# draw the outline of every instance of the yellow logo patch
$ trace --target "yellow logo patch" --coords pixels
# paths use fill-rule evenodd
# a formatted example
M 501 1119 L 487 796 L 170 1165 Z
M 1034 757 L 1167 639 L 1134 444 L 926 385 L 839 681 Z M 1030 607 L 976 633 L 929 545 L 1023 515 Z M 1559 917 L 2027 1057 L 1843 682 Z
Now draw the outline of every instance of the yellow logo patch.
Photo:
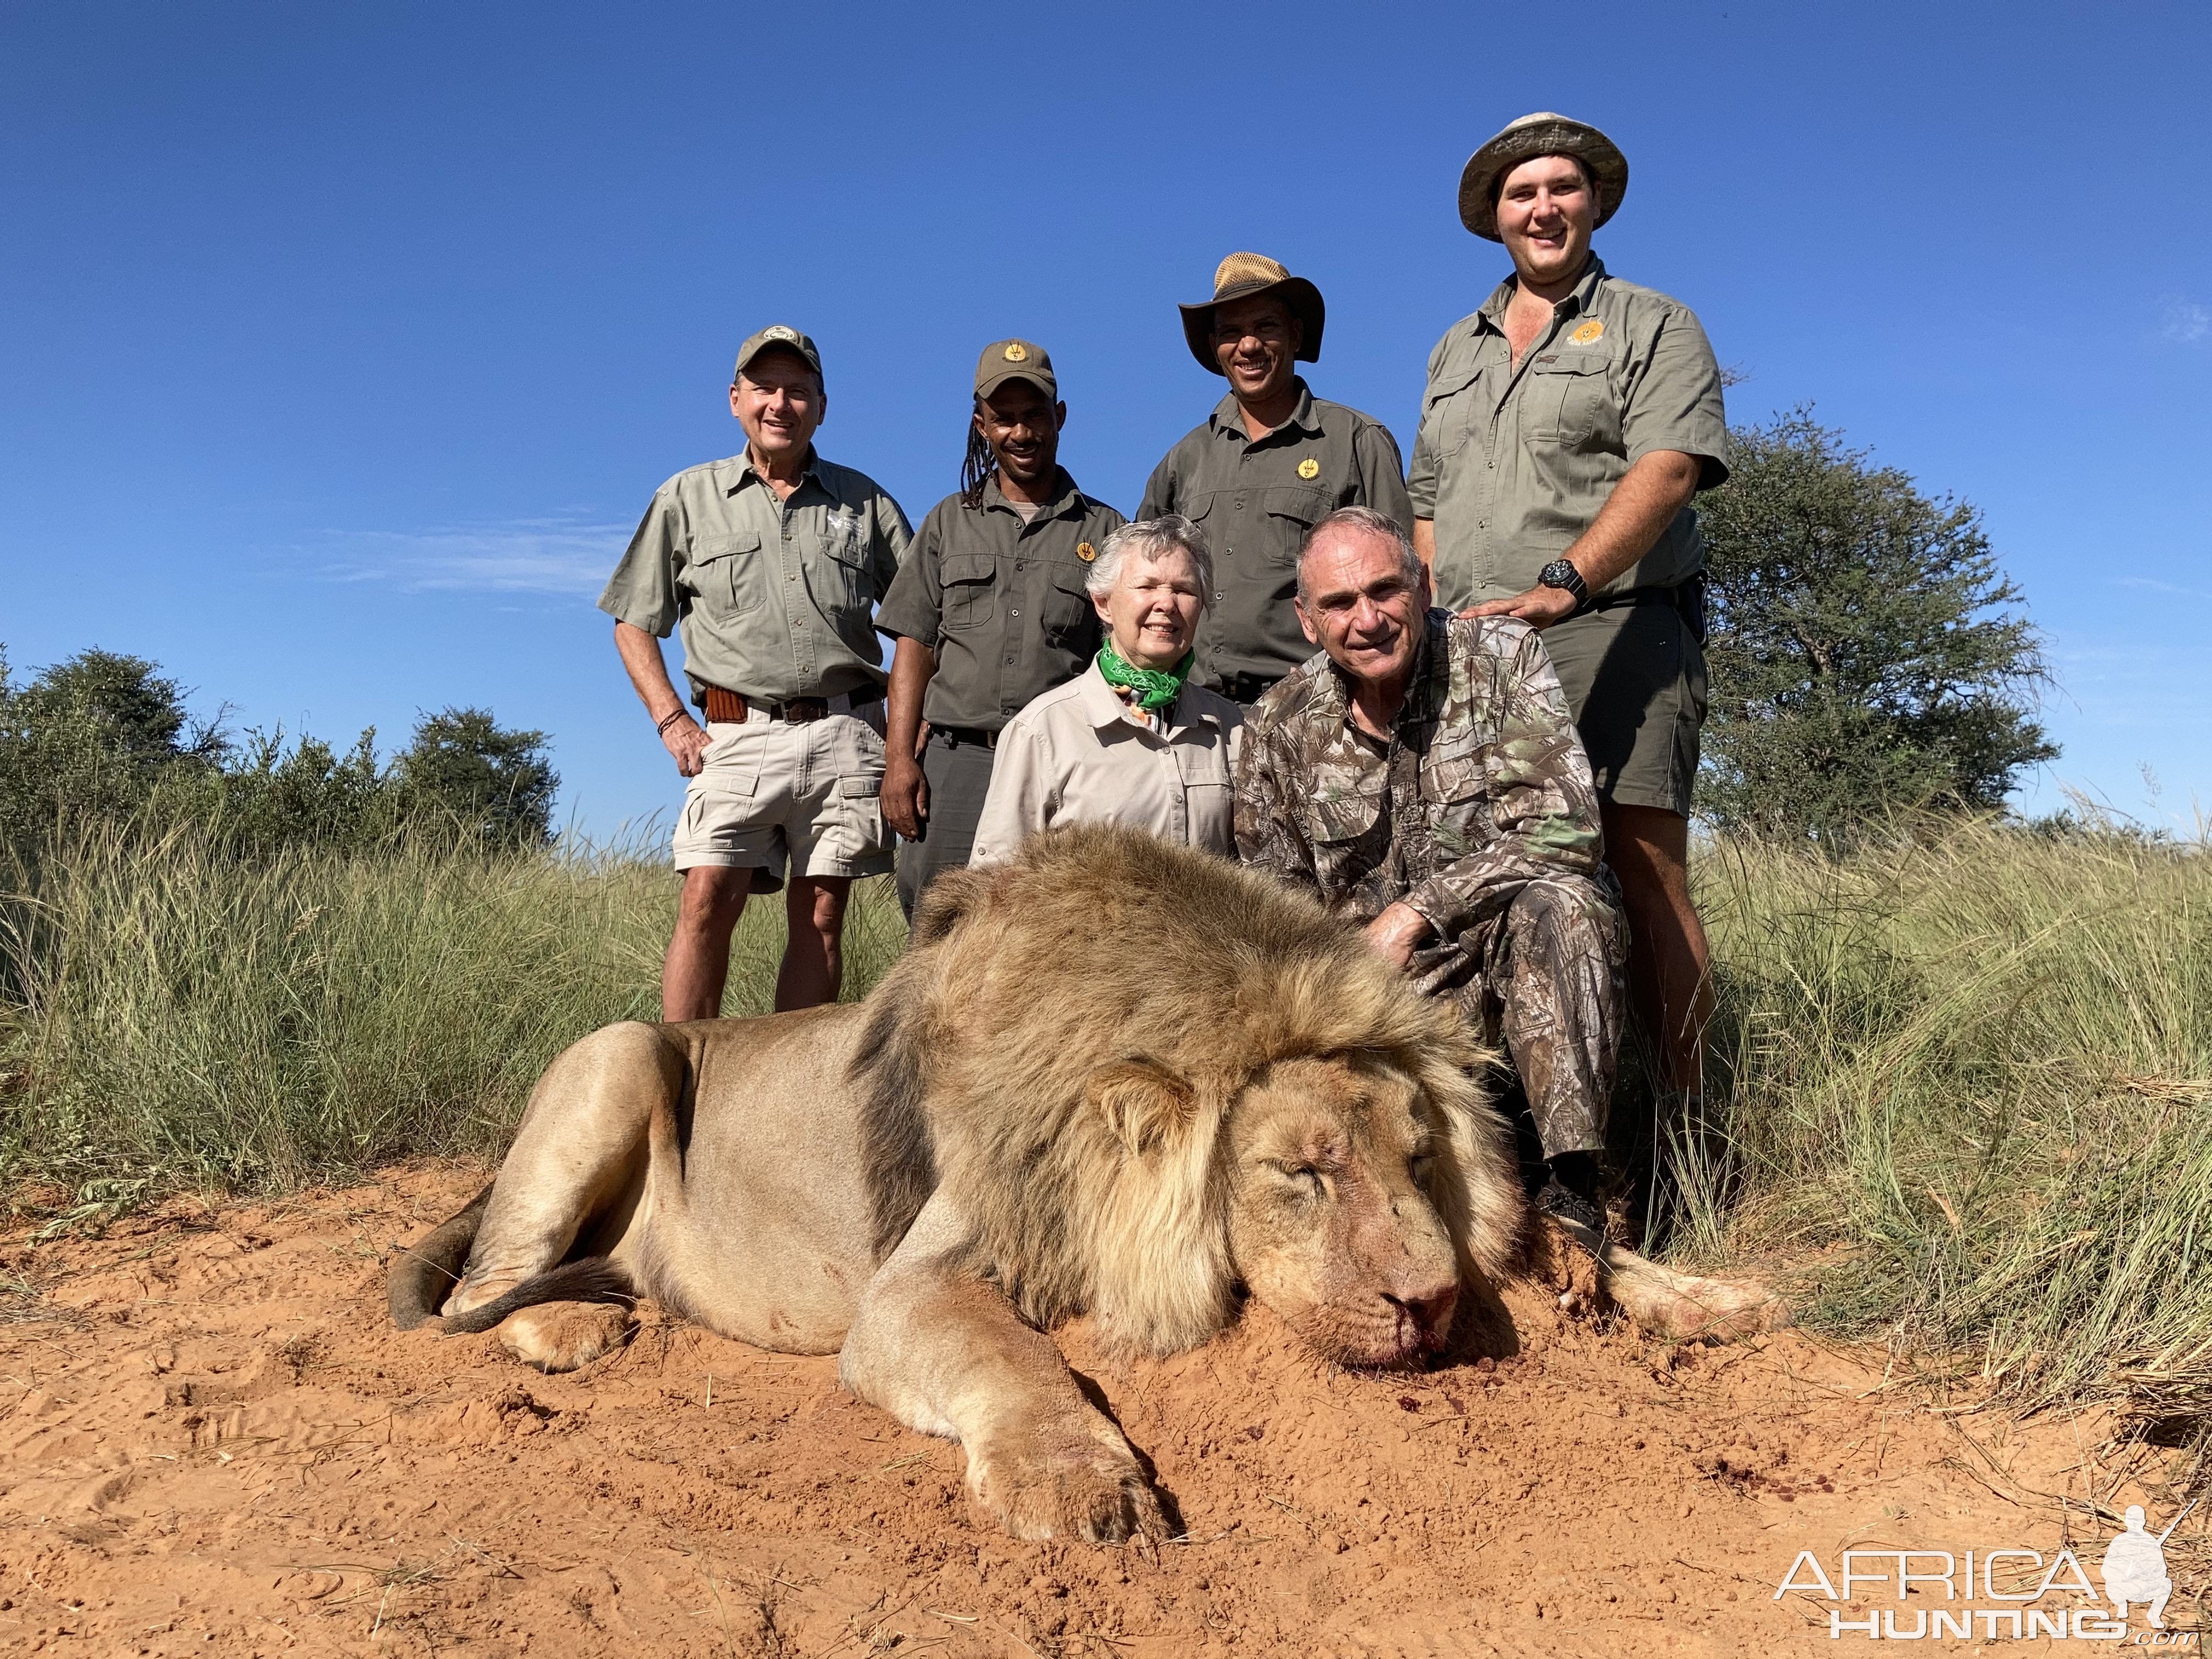
M 1600 339 L 1605 332 L 1605 325 L 1601 319 L 1593 318 L 1582 324 L 1571 332 L 1568 337 L 1576 343 L 1587 344 Z
M 1012 342 L 1004 348 L 1004 357 L 1007 362 L 1019 362 L 1026 360 L 1028 354 L 1024 346 L 1019 342 Z
M 1098 556 L 1097 547 L 1087 542 L 1079 543 L 1076 551 L 1077 557 L 1086 563 L 1095 561 Z
M 1303 479 L 1310 480 L 1317 477 L 1320 470 L 1319 465 L 1316 459 L 1310 457 L 1302 460 L 1296 469 L 1297 475 Z

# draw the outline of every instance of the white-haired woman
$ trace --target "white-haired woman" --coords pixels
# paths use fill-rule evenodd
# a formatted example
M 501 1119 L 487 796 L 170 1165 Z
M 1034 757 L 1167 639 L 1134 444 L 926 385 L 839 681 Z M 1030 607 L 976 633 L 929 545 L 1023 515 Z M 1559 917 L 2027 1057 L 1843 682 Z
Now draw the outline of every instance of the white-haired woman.
M 1231 773 L 1241 741 L 1243 716 L 1236 703 L 1188 682 L 1197 620 L 1212 586 L 1212 557 L 1197 527 L 1187 518 L 1170 514 L 1124 526 L 1107 538 L 1085 582 L 1108 636 L 1093 660 L 1079 677 L 1030 702 L 1002 731 L 970 860 L 976 866 L 1008 858 L 1024 837 L 1061 823 L 1112 821 L 1146 829 L 1164 838 L 1234 858 Z

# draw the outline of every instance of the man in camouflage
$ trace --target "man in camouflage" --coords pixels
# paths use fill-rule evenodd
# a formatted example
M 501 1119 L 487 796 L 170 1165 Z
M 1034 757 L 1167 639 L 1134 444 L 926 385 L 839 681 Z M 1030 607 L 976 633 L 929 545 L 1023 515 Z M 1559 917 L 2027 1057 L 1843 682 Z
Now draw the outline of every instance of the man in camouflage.
M 1599 1165 L 1620 1031 L 1626 941 L 1615 887 L 1602 865 L 1602 836 L 1590 768 L 1550 662 L 1533 629 L 1513 618 L 1462 618 L 1429 607 L 1428 574 L 1403 533 L 1385 516 L 1357 507 L 1334 512 L 1316 525 L 1299 557 L 1296 611 L 1306 635 L 1323 649 L 1261 699 L 1249 726 L 1236 787 L 1235 822 L 1240 856 L 1362 925 L 1370 943 L 1431 994 L 1452 995 L 1489 1042 L 1506 1047 L 1526 1090 L 1546 1166 L 1530 1173 L 1544 1206 L 1595 1227 Z

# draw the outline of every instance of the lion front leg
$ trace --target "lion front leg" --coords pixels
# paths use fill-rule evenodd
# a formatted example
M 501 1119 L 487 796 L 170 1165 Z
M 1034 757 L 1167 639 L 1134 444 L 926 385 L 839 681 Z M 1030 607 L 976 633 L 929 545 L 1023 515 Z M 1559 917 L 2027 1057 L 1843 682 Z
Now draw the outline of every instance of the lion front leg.
M 1002 1293 L 957 1264 L 969 1229 L 942 1193 L 930 1200 L 901 1244 L 872 1279 L 843 1345 L 839 1374 L 848 1388 L 915 1430 L 957 1440 L 967 1454 L 970 1498 L 1015 1537 L 1117 1542 L 1141 1534 L 1158 1541 L 1169 1531 L 1160 1504 L 1133 1449 L 1116 1426 L 1085 1400 L 1053 1341 L 1021 1321 Z

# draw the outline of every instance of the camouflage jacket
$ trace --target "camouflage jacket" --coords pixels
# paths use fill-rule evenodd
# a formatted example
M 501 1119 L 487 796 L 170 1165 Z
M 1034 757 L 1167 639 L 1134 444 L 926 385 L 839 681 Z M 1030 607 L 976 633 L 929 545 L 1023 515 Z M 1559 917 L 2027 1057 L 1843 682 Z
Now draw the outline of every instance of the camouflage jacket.
M 1360 733 L 1352 722 L 1346 681 L 1325 656 L 1316 655 L 1267 693 L 1248 723 L 1236 787 L 1234 831 L 1244 861 L 1316 894 L 1332 910 L 1364 923 L 1401 899 L 1426 917 L 1442 945 L 1497 917 L 1529 881 L 1568 879 L 1609 906 L 1613 885 L 1601 872 L 1602 836 L 1590 768 L 1548 657 L 1536 633 L 1516 619 L 1463 620 L 1432 609 L 1412 684 L 1387 748 Z

